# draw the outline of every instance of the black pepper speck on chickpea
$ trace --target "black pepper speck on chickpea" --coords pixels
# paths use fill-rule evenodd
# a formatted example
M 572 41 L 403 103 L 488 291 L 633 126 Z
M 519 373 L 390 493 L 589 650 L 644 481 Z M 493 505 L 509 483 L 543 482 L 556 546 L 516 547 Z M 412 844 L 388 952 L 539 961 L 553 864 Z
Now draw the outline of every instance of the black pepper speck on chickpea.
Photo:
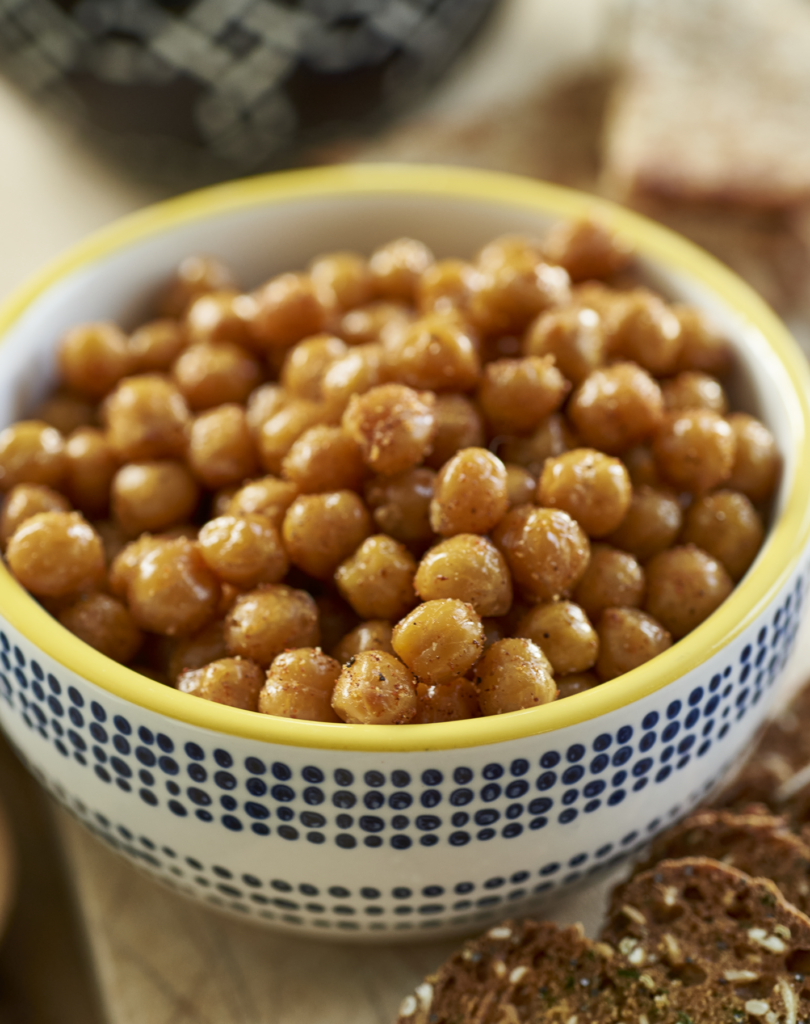
M 655 657 L 706 619 L 746 573 L 762 546 L 782 456 L 768 427 L 746 411 L 733 411 L 725 380 L 734 363 L 732 346 L 702 312 L 651 290 L 627 245 L 595 217 L 556 225 L 545 238 L 502 234 L 473 253 L 437 256 L 418 238 L 390 238 L 366 253 L 335 249 L 244 291 L 225 264 L 210 255 L 185 259 L 132 333 L 111 322 L 79 323 L 57 343 L 57 387 L 23 419 L 0 430 L 0 543 L 8 570 L 61 624 L 102 654 L 192 696 L 256 713 L 338 726 L 447 723 L 531 709 L 607 684 Z

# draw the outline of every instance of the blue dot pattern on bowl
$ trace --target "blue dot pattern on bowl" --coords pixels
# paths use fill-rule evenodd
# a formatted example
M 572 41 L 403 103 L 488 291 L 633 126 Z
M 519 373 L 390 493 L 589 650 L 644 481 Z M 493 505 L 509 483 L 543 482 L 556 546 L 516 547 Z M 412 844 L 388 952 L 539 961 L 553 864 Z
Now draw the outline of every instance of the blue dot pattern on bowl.
M 196 731 L 194 741 L 169 736 L 173 722 L 164 718 L 166 733 L 139 722 L 139 709 L 128 705 L 124 716 L 98 687 L 62 681 L 0 632 L 0 698 L 32 732 L 56 749 L 60 757 L 94 776 L 94 786 L 118 790 L 121 812 L 131 800 L 156 816 L 152 835 L 135 833 L 126 821 L 114 821 L 69 791 L 57 774 L 42 771 L 28 744 L 15 743 L 34 773 L 72 813 L 109 844 L 166 884 L 227 910 L 286 925 L 349 931 L 471 926 L 611 864 L 643 843 L 711 788 L 721 771 L 700 774 L 700 788 L 613 842 L 575 852 L 563 862 L 542 859 L 543 842 L 533 844 L 536 860 L 485 878 L 432 882 L 414 890 L 398 885 L 347 886 L 340 876 L 341 852 L 390 848 L 397 851 L 491 845 L 607 814 L 647 789 L 654 790 L 719 744 L 763 697 L 782 669 L 795 640 L 805 589 L 801 576 L 734 657 L 700 684 L 673 700 L 665 689 L 641 718 L 595 734 L 588 744 L 553 745 L 560 733 L 537 738 L 539 755 L 482 764 L 466 750 L 453 751 L 455 766 L 421 768 L 417 773 L 406 755 L 394 769 L 358 772 L 330 761 L 318 766 L 319 751 L 306 752 L 312 763 L 236 753 L 226 735 Z M 328 848 L 335 884 L 236 872 L 224 865 L 208 862 L 198 835 L 201 826 L 240 838 Z M 189 847 L 175 850 L 161 843 L 159 817 L 169 814 L 177 827 L 189 821 Z

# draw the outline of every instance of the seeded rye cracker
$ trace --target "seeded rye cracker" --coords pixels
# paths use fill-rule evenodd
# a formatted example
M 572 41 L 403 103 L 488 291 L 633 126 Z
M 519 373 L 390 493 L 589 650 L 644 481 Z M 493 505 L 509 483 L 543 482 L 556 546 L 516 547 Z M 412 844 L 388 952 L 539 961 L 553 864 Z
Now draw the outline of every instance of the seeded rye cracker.
M 601 940 L 616 947 L 631 976 L 614 971 L 623 993 L 623 1020 L 652 1024 L 749 1024 L 760 1019 L 766 1024 L 800 1024 L 810 1019 L 810 919 L 786 901 L 772 881 L 757 879 L 707 858 L 689 858 L 662 862 L 654 869 L 637 876 L 615 892 Z

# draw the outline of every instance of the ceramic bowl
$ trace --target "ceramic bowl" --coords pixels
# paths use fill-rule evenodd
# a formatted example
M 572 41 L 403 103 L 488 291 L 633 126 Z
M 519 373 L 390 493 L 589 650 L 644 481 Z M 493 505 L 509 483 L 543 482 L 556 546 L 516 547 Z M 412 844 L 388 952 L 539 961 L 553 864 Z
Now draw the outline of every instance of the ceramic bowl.
M 43 784 L 78 818 L 138 867 L 185 894 L 271 927 L 344 939 L 396 939 L 469 931 L 492 918 L 523 913 L 560 887 L 572 885 L 636 848 L 695 805 L 747 748 L 772 701 L 797 632 L 810 574 L 810 382 L 805 359 L 780 322 L 742 282 L 697 248 L 656 225 L 592 197 L 513 177 L 442 168 L 348 166 L 254 179 L 183 197 L 128 218 L 76 249 L 16 295 L 0 314 L 0 426 L 22 416 L 52 385 L 53 348 L 65 329 L 82 320 L 113 318 L 131 327 L 180 257 L 202 250 L 226 258 L 247 287 L 325 251 L 348 248 L 364 251 L 403 233 L 425 240 L 439 256 L 467 255 L 499 233 L 541 231 L 560 218 L 594 212 L 635 248 L 654 286 L 707 310 L 733 341 L 739 358 L 730 387 L 735 404 L 760 416 L 775 434 L 785 462 L 765 544 L 748 574 L 718 611 L 665 654 L 611 683 L 542 708 L 469 721 L 404 727 L 335 725 L 271 718 L 209 703 L 141 677 L 96 653 L 59 625 L 0 567 L 0 720 L 13 743 Z

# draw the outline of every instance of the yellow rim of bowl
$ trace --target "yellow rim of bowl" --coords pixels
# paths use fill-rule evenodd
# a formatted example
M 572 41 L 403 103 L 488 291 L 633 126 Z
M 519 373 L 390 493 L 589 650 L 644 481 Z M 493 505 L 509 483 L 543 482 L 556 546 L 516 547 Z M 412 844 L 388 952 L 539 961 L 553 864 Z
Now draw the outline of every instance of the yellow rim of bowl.
M 0 310 L 0 341 L 25 310 L 55 283 L 136 242 L 208 216 L 269 203 L 285 203 L 319 196 L 350 197 L 365 193 L 458 197 L 539 211 L 563 218 L 594 214 L 643 255 L 701 283 L 729 306 L 746 328 L 752 328 L 766 339 L 756 354 L 770 364 L 790 426 L 794 449 L 794 481 L 780 518 L 770 532 L 756 565 L 716 612 L 666 653 L 610 683 L 540 708 L 474 720 L 408 727 L 329 724 L 276 718 L 209 703 L 149 680 L 101 655 L 59 624 L 0 566 L 0 615 L 54 660 L 123 700 L 191 725 L 252 740 L 324 749 L 368 751 L 432 751 L 497 743 L 552 731 L 587 721 L 630 704 L 658 690 L 703 663 L 745 629 L 763 611 L 796 568 L 810 538 L 810 470 L 810 431 L 810 372 L 806 360 L 784 325 L 758 296 L 729 270 L 690 242 L 636 214 L 597 197 L 511 175 L 448 167 L 380 164 L 340 166 L 267 175 L 201 190 L 152 206 L 119 221 L 70 250 L 12 295 Z

